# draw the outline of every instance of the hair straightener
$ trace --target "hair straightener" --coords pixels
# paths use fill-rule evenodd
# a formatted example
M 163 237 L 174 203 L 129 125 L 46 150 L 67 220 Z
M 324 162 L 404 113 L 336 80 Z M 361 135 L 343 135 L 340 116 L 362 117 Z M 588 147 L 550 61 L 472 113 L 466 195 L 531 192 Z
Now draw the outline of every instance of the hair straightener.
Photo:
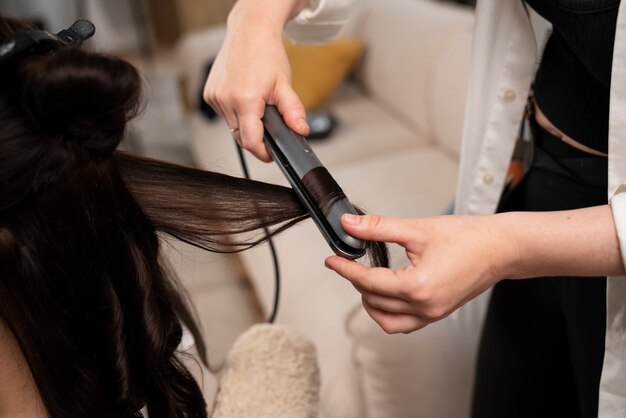
M 269 152 L 310 214 L 312 218 L 331 248 L 337 255 L 350 259 L 355 259 L 364 256 L 370 242 L 355 238 L 347 234 L 341 224 L 341 218 L 343 214 L 359 214 L 343 193 L 338 185 L 330 175 L 308 144 L 305 138 L 289 129 L 275 106 L 266 106 L 263 118 L 264 130 L 264 138 Z M 311 183 L 310 176 L 315 172 L 325 173 L 321 178 Z

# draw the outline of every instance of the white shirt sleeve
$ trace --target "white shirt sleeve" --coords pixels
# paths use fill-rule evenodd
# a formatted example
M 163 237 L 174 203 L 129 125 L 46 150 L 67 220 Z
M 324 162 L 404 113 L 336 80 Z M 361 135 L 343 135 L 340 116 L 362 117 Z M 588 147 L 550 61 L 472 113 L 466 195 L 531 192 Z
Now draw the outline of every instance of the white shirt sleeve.
M 610 204 L 612 211 L 617 234 L 623 263 L 626 265 L 626 191 L 621 191 L 614 195 L 610 200 Z
M 310 0 L 309 5 L 302 10 L 286 27 L 285 32 L 286 36 L 295 42 L 300 43 L 322 43 L 327 42 L 338 36 L 341 32 L 349 17 L 351 6 L 354 0 Z

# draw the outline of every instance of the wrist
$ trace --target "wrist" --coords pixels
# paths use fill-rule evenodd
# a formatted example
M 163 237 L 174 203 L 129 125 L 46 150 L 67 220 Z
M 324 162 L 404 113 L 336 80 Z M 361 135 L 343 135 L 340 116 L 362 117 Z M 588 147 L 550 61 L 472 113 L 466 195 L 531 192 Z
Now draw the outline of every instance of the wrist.
M 258 1 L 260 0 L 239 0 L 233 7 L 227 19 L 227 25 L 228 31 L 239 30 L 243 28 L 250 30 L 256 35 L 264 33 L 271 35 L 282 40 L 282 33 L 288 21 L 294 17 L 308 4 L 308 0 Z
M 499 281 L 503 279 L 510 279 L 521 278 L 523 275 L 520 268 L 522 264 L 522 256 L 524 253 L 521 247 L 520 241 L 516 232 L 515 212 L 507 212 L 493 215 L 489 217 L 495 226 L 497 231 L 496 249 L 494 248 L 495 259 L 494 263 L 494 270 L 497 277 L 495 281 Z

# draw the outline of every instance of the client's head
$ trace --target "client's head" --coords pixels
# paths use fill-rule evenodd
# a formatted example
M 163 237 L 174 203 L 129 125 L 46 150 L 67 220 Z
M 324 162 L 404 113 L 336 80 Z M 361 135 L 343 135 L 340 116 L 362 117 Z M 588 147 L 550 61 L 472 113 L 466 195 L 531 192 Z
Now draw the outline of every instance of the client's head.
M 243 250 L 266 240 L 265 227 L 272 235 L 309 216 L 291 189 L 138 157 L 116 151 L 129 121 L 140 107 L 141 79 L 135 67 L 119 59 L 79 49 L 58 47 L 50 51 L 27 54 L 0 66 L 0 319 L 19 347 L 49 417 L 134 417 L 145 404 L 151 418 L 206 417 L 205 404 L 199 387 L 181 361 L 178 348 L 184 324 L 194 336 L 201 359 L 206 354 L 198 328 L 172 276 L 168 275 L 159 260 L 159 235 L 167 235 L 208 250 L 230 252 Z M 0 15 L 0 43 L 18 30 L 30 30 L 26 24 Z M 373 246 L 382 255 L 381 246 Z
M 158 262 L 159 243 L 153 224 L 126 186 L 113 153 L 123 138 L 127 122 L 139 108 L 141 86 L 139 73 L 131 65 L 120 60 L 74 48 L 58 48 L 53 51 L 21 57 L 0 67 L 0 290 L 0 318 L 12 332 L 25 358 L 49 417 L 133 417 L 146 403 L 153 417 L 187 417 L 204 416 L 204 403 L 200 390 L 175 353 L 181 337 L 181 318 L 197 336 L 197 329 L 188 310 L 170 278 L 166 277 Z M 24 23 L 0 16 L 0 39 L 5 39 L 17 29 L 30 30 Z

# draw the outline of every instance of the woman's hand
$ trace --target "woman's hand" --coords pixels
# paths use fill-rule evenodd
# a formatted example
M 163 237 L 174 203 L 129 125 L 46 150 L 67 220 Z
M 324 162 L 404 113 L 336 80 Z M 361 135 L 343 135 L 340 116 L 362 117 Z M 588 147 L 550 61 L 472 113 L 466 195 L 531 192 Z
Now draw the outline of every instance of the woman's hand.
M 383 268 L 369 268 L 337 256 L 329 257 L 325 264 L 350 281 L 362 295 L 363 305 L 372 318 L 388 333 L 412 332 L 446 316 L 503 278 L 517 279 L 552 276 L 622 276 L 626 274 L 611 209 L 608 205 L 573 210 L 548 212 L 512 212 L 486 216 L 447 216 L 419 219 L 402 219 L 377 216 L 344 216 L 342 223 L 346 232 L 357 238 L 397 243 L 405 248 L 410 264 L 396 271 Z
M 263 143 L 263 126 L 261 121 L 266 103 L 276 105 L 289 128 L 302 135 L 308 135 L 309 131 L 304 107 L 291 86 L 290 66 L 285 52 L 282 35 L 284 26 L 288 19 L 304 7 L 309 1 L 297 0 L 273 2 L 259 2 L 255 0 L 240 0 L 235 6 L 229 16 L 227 34 L 224 42 L 215 60 L 204 90 L 204 99 L 223 117 L 239 143 L 263 161 L 272 161 Z
M 446 316 L 506 276 L 510 265 L 517 257 L 515 243 L 510 240 L 505 224 L 498 222 L 498 216 L 448 216 L 420 219 L 401 219 L 369 215 L 361 216 L 344 216 L 343 225 L 348 234 L 363 239 L 398 243 L 405 248 L 410 264 L 399 270 L 366 267 L 355 262 L 336 256 L 328 257 L 325 265 L 350 281 L 361 294 L 364 307 L 370 316 L 388 333 L 410 333 Z

